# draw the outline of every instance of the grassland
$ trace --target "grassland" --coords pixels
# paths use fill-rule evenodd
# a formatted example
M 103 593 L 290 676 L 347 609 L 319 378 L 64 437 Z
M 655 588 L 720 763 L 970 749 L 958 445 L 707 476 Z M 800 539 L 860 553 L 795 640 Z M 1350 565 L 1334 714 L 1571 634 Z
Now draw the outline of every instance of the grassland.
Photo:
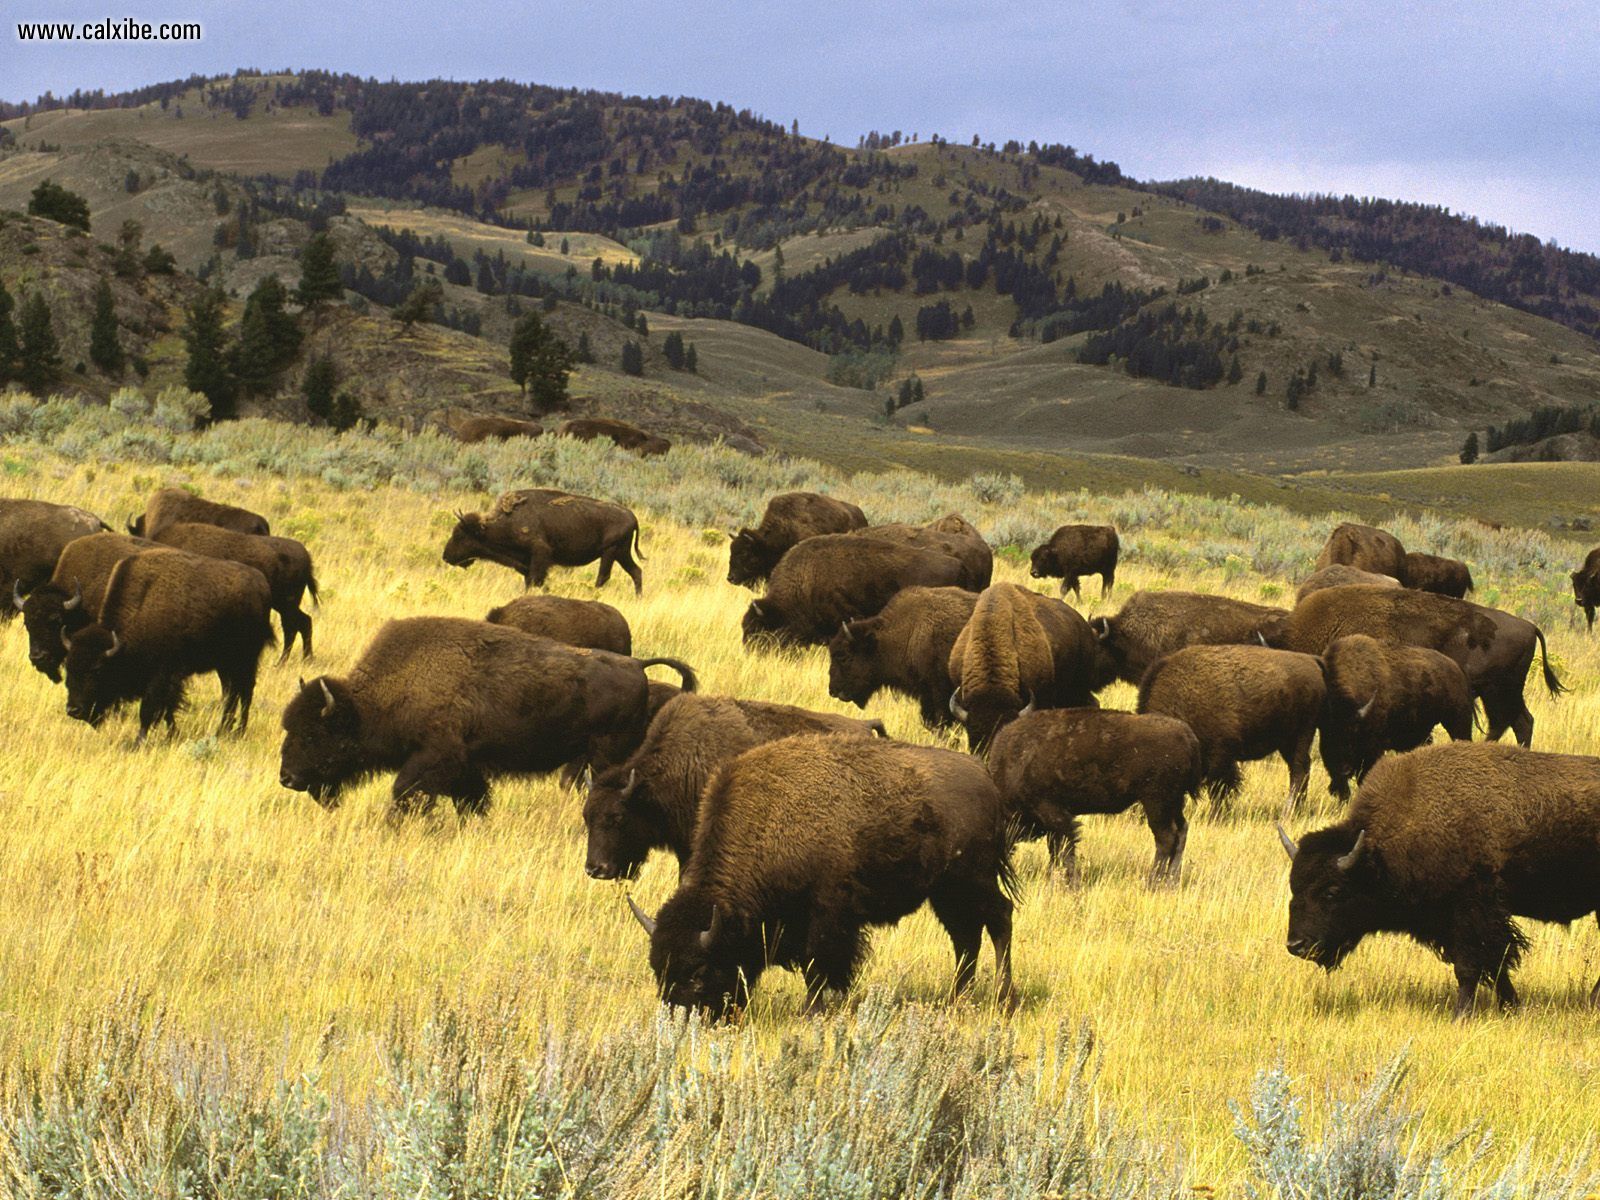
M 476 616 L 520 590 L 513 574 L 490 566 L 454 571 L 437 557 L 455 507 L 478 507 L 505 486 L 551 485 L 615 497 L 636 507 L 644 525 L 646 592 L 639 599 L 614 584 L 603 596 L 629 617 L 640 653 L 684 656 L 702 671 L 706 690 L 830 708 L 822 653 L 752 658 L 737 636 L 747 593 L 724 583 L 725 530 L 784 487 L 827 486 L 880 519 L 925 519 L 958 508 L 1001 548 L 996 577 L 1027 582 L 1021 550 L 1062 519 L 1112 520 L 1124 533 L 1118 596 L 1084 606 L 1103 613 L 1139 587 L 1187 587 L 1281 601 L 1333 518 L 1166 492 L 1032 492 L 1002 473 L 950 484 L 912 473 L 852 476 L 692 447 L 643 463 L 598 446 L 556 440 L 483 448 L 391 432 L 335 437 L 260 421 L 175 436 L 147 415 L 10 399 L 0 406 L 4 493 L 83 504 L 118 524 L 154 486 L 180 482 L 258 510 L 312 548 L 323 585 L 315 663 L 265 667 L 249 734 L 217 741 L 215 684 L 198 681 L 176 738 L 136 748 L 127 714 L 94 731 L 65 717 L 62 692 L 28 667 L 20 624 L 0 628 L 0 687 L 8 737 L 0 754 L 0 913 L 1 1175 L 18 1194 L 75 1194 L 22 1166 L 76 1153 L 116 1174 L 102 1147 L 154 1143 L 210 1104 L 243 1095 L 313 1126 L 306 1177 L 260 1195 L 325 1195 L 332 1147 L 366 1146 L 374 1194 L 433 1194 L 399 1170 L 410 1152 L 452 1163 L 510 1111 L 487 1095 L 435 1126 L 427 1104 L 468 1076 L 497 1079 L 519 1116 L 557 1080 L 550 1130 L 583 1119 L 580 1085 L 615 1062 L 621 1109 L 674 1135 L 588 1148 L 620 1182 L 596 1195 L 925 1195 L 911 1166 L 894 1187 L 863 1174 L 823 1178 L 824 1166 L 939 1133 L 942 1108 L 907 1082 L 948 1074 L 1019 1129 L 999 1176 L 964 1175 L 955 1195 L 1028 1194 L 1021 1144 L 1105 1158 L 1115 1136 L 1123 1174 L 1086 1177 L 1068 1195 L 1238 1195 L 1271 1179 L 1237 1136 L 1230 1107 L 1275 1063 L 1313 1098 L 1309 1136 L 1339 1133 L 1322 1101 L 1368 1087 L 1399 1052 L 1409 1051 L 1411 1124 L 1390 1139 L 1401 1160 L 1469 1129 L 1496 1135 L 1443 1196 L 1505 1176 L 1528 1180 L 1572 1157 L 1594 1130 L 1600 1024 L 1582 1001 L 1600 967 L 1596 926 L 1530 926 L 1520 1014 L 1453 1023 L 1449 971 L 1411 943 L 1378 938 L 1328 977 L 1283 952 L 1287 871 L 1271 829 L 1287 781 L 1281 763 L 1256 764 L 1230 816 L 1196 813 L 1180 890 L 1147 892 L 1150 834 L 1133 815 L 1087 822 L 1079 889 L 1048 876 L 1039 846 L 1024 849 L 1016 960 L 1025 1006 L 1009 1024 L 981 999 L 947 1005 L 949 942 L 926 913 L 883 935 L 846 1010 L 822 1021 L 800 1017 L 797 980 L 769 975 L 739 1027 L 675 1032 L 659 1020 L 641 940 L 617 888 L 584 877 L 580 800 L 548 780 L 504 780 L 485 819 L 386 822 L 387 778 L 359 787 L 332 813 L 277 785 L 277 717 L 302 674 L 345 671 L 383 620 L 426 612 Z M 1466 556 L 1488 600 L 1539 620 L 1573 693 L 1556 702 L 1529 687 L 1541 749 L 1593 752 L 1600 645 L 1580 632 L 1564 589 L 1569 548 L 1547 537 L 1431 518 L 1398 525 L 1407 543 Z M 928 743 L 911 704 L 885 698 L 871 707 L 897 737 Z M 675 868 L 654 860 L 634 892 L 652 910 L 671 892 Z M 530 1194 L 586 1194 L 562 1164 Z M 1335 814 L 1319 770 L 1302 828 Z M 589 571 L 557 572 L 552 591 L 591 597 Z M 765 1153 L 754 1187 L 715 1173 Z M 950 1157 L 979 1156 L 974 1114 Z M 503 1186 L 440 1188 L 445 1195 L 510 1195 Z M 1583 1195 L 1529 1185 L 1496 1195 Z M 1282 1194 L 1423 1195 L 1394 1189 Z M 1126 708 L 1132 690 L 1119 685 L 1103 699 Z M 187 1194 L 169 1180 L 146 1194 Z

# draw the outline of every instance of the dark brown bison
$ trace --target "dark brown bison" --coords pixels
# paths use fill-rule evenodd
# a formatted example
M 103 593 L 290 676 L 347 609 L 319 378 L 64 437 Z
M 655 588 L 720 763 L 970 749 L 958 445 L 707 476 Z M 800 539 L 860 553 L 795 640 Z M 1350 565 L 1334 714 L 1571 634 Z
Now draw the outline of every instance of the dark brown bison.
M 575 567 L 599 560 L 596 588 L 607 584 L 614 565 L 620 565 L 634 582 L 636 594 L 642 592 L 642 573 L 632 557 L 645 558 L 639 551 L 639 525 L 634 513 L 621 505 L 551 489 L 529 489 L 504 493 L 489 513 L 457 513 L 457 523 L 442 553 L 445 563 L 464 568 L 481 559 L 509 567 L 522 575 L 527 587 L 542 586 L 552 566 Z
M 643 729 L 635 728 L 592 738 L 587 753 L 562 767 L 560 782 L 563 787 L 576 788 L 586 777 L 590 778 L 625 761 L 638 750 L 655 718 L 666 704 L 685 692 L 679 686 L 651 678 L 648 685 L 645 723 Z
M 1154 662 L 1171 652 L 1193 645 L 1249 644 L 1258 642 L 1260 630 L 1270 621 L 1287 616 L 1287 610 L 1216 595 L 1176 591 L 1138 591 L 1115 616 L 1094 618 L 1090 624 L 1110 661 L 1101 669 L 1114 671 L 1116 677 L 1137 685 Z
M 1138 713 L 1160 713 L 1186 721 L 1200 741 L 1206 787 L 1216 798 L 1230 797 L 1240 786 L 1239 764 L 1279 754 L 1289 769 L 1290 785 L 1286 808 L 1294 808 L 1307 794 L 1313 740 L 1323 711 L 1326 692 L 1321 664 L 1317 657 L 1258 646 L 1188 646 L 1157 661 L 1139 685 Z
M 1376 574 L 1388 575 L 1406 583 L 1406 551 L 1397 538 L 1383 530 L 1355 523 L 1342 523 L 1333 530 L 1316 561 L 1316 569 L 1334 565 L 1348 565 Z
M 984 751 L 997 730 L 1024 712 L 1040 709 L 1093 705 L 1097 642 L 1086 621 L 1065 603 L 1013 584 L 994 584 L 979 596 L 971 616 L 952 648 L 948 664 L 949 677 L 954 685 L 949 701 L 950 712 L 966 727 L 970 747 L 975 754 Z
M 768 640 L 784 645 L 826 644 L 845 621 L 879 613 L 896 593 L 911 586 L 938 587 L 957 585 L 964 575 L 961 563 L 950 555 L 894 542 L 870 540 L 853 535 L 820 535 L 799 543 L 784 555 L 768 581 L 766 595 L 750 602 L 742 622 L 745 644 Z
M 1427 742 L 1435 725 L 1442 725 L 1453 740 L 1470 740 L 1474 722 L 1474 699 L 1466 677 L 1455 661 L 1435 650 L 1386 645 L 1362 633 L 1336 639 L 1323 654 L 1327 699 L 1320 732 L 1320 751 L 1334 797 L 1348 800 L 1350 779 L 1359 782 L 1386 751 L 1408 751 Z
M 728 583 L 753 586 L 765 580 L 786 551 L 799 542 L 811 537 L 866 528 L 866 517 L 858 506 L 813 492 L 793 492 L 771 497 L 756 529 L 744 528 L 730 534 Z
M 671 446 L 670 440 L 623 421 L 606 418 L 580 418 L 564 421 L 557 431 L 559 435 L 589 441 L 605 438 L 621 448 L 634 451 L 642 456 L 650 456 L 665 453 Z
M 65 663 L 68 715 L 97 727 L 114 706 L 138 698 L 141 741 L 159 720 L 173 729 L 188 677 L 214 671 L 221 686 L 223 706 L 219 731 L 247 729 L 261 653 L 274 639 L 270 620 L 272 592 L 265 577 L 253 567 L 163 547 L 126 557 L 112 569 L 96 621 L 72 634 Z
M 1119 540 L 1116 530 L 1110 526 L 1080 525 L 1063 525 L 1044 543 L 1031 552 L 1031 575 L 1035 578 L 1060 578 L 1063 596 L 1069 589 L 1081 600 L 1081 576 L 1099 574 L 1102 580 L 1102 597 L 1107 596 L 1114 586 L 1119 550 Z
M 535 421 L 496 416 L 471 416 L 461 420 L 450 429 L 456 439 L 464 443 L 477 443 L 487 440 L 506 440 L 518 437 L 538 438 L 546 432 L 541 424 Z
M 0 611 L 0 619 L 10 620 L 22 606 L 22 597 L 50 579 L 62 551 L 69 542 L 109 528 L 97 517 L 78 508 L 34 500 L 0 499 L 0 594 L 9 595 L 14 603 Z
M 1534 624 L 1498 610 L 1426 592 L 1366 586 L 1328 588 L 1308 596 L 1290 615 L 1263 628 L 1264 639 L 1272 646 L 1319 655 L 1338 637 L 1362 632 L 1386 644 L 1415 646 L 1440 651 L 1460 665 L 1475 695 L 1483 701 L 1490 741 L 1498 739 L 1509 727 L 1524 746 L 1530 744 L 1535 722 L 1523 699 L 1523 686 L 1536 649 L 1541 652 L 1544 680 L 1552 695 L 1566 691 L 1544 655 L 1544 635 Z
M 1012 880 L 1006 824 L 996 789 L 980 762 L 959 753 L 877 739 L 834 735 L 787 738 L 755 747 L 722 767 L 706 787 L 692 851 L 677 889 L 654 920 L 633 909 L 650 935 L 650 962 L 662 997 L 669 1004 L 723 1015 L 743 1004 L 768 965 L 798 968 L 805 978 L 808 1008 L 817 1008 L 825 991 L 846 991 L 862 959 L 868 927 L 892 925 L 928 901 L 955 945 L 957 993 L 971 984 L 984 929 L 995 946 L 999 1000 L 1009 1008 L 1015 1004 L 1010 967 L 1012 904 L 1005 894 Z
M 871 526 L 853 531 L 854 536 L 890 542 L 943 553 L 959 561 L 963 569 L 959 585 L 975 592 L 981 591 L 992 583 L 993 563 L 993 550 L 976 528 L 959 515 L 953 513 L 921 526 L 898 523 Z
M 923 723 L 931 729 L 944 729 L 955 720 L 948 703 L 953 684 L 949 672 L 950 653 L 973 612 L 978 595 L 959 587 L 911 587 L 898 592 L 878 615 L 844 622 L 829 642 L 829 695 L 864 708 L 881 688 L 916 700 Z
M 1088 708 L 1066 708 L 1032 713 L 1013 721 L 995 737 L 987 762 L 1006 808 L 1026 825 L 1035 825 L 1065 842 L 1059 861 L 1074 884 L 1078 877 L 1076 854 L 1080 815 L 1119 813 L 1138 803 L 1155 839 L 1156 853 L 1149 877 L 1150 886 L 1178 883 L 1186 839 L 1185 799 L 1200 791 L 1203 769 L 1199 740 L 1184 721 L 1157 714 L 1142 715 Z
M 1467 564 L 1458 560 L 1417 552 L 1407 552 L 1405 559 L 1404 583 L 1407 587 L 1460 599 L 1473 590 L 1474 584 Z
M 303 544 L 292 538 L 243 534 L 208 524 L 180 522 L 162 528 L 153 539 L 159 543 L 206 557 L 228 560 L 253 567 L 262 573 L 271 588 L 273 609 L 278 613 L 283 632 L 283 642 L 280 662 L 288 657 L 296 638 L 300 639 L 304 658 L 311 658 L 313 619 L 299 607 L 305 595 L 310 594 L 313 604 L 317 603 L 318 591 L 311 556 Z
M 1527 944 L 1512 918 L 1566 923 L 1600 911 L 1600 758 L 1542 753 L 1506 746 L 1454 742 L 1383 760 L 1371 771 L 1342 822 L 1305 835 L 1298 846 L 1279 829 L 1291 861 L 1288 951 L 1331 971 L 1339 966 L 1369 933 L 1406 933 L 1453 965 L 1457 982 L 1455 1013 L 1459 1017 L 1472 1013 L 1480 984 L 1492 983 L 1503 1007 L 1519 1003 L 1510 976 Z M 1588 996 L 1591 1006 L 1600 1007 L 1599 982 Z
M 1335 564 L 1316 571 L 1299 586 L 1296 593 L 1297 603 L 1316 591 L 1338 586 L 1361 585 L 1388 587 L 1401 587 L 1401 581 L 1391 576 L 1377 574 L 1342 564 Z
M 603 650 L 626 656 L 632 653 L 631 629 L 625 617 L 614 607 L 601 602 L 546 595 L 525 595 L 489 611 L 485 619 L 491 623 L 508 626 L 536 636 L 543 636 L 568 645 Z
M 183 522 L 208 524 L 246 534 L 269 535 L 271 531 L 267 519 L 246 509 L 204 499 L 181 488 L 166 488 L 158 491 L 149 500 L 144 514 L 129 523 L 128 532 L 136 536 L 153 538 L 168 525 Z
M 1587 628 L 1592 633 L 1594 625 L 1596 608 L 1600 605 L 1600 547 L 1590 551 L 1579 570 L 1572 572 L 1570 576 L 1573 590 L 1575 604 L 1583 609 L 1587 620 Z
M 669 849 L 678 859 L 680 871 L 689 858 L 703 790 L 718 767 L 756 745 L 795 735 L 836 733 L 857 736 L 885 736 L 882 721 L 857 719 L 780 704 L 687 694 L 672 699 L 652 722 L 643 744 L 626 761 L 594 776 L 582 811 L 587 831 L 586 874 L 595 879 L 635 878 L 652 849 Z
M 19 605 L 29 641 L 29 657 L 33 667 L 58 683 L 69 637 L 96 619 L 113 568 L 122 560 L 159 545 L 147 539 L 103 531 L 74 540 L 63 549 L 50 580 L 36 587 Z
M 397 770 L 392 793 L 397 814 L 438 796 L 450 796 L 459 811 L 483 811 L 492 774 L 551 772 L 586 754 L 596 738 L 619 733 L 642 738 L 648 717 L 646 667 L 662 663 L 676 670 L 689 691 L 697 685 L 691 668 L 673 659 L 637 659 L 562 644 L 499 625 L 459 618 L 419 617 L 387 622 L 346 677 L 322 676 L 304 685 L 284 711 L 280 782 L 331 807 L 345 783 L 379 771 Z

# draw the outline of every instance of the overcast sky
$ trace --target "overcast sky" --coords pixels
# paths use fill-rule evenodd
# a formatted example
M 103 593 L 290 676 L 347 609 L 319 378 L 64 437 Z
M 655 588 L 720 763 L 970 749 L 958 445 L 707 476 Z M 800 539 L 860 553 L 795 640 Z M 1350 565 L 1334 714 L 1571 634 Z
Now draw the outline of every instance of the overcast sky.
M 9 0 L 2 20 L 91 20 L 109 16 L 203 23 L 204 41 L 179 45 L 23 44 L 9 28 L 0 42 L 0 91 L 11 101 L 78 86 L 114 89 L 199 72 L 314 66 L 388 79 L 508 77 L 525 81 L 723 100 L 848 145 L 869 129 L 1070 143 L 1145 179 L 1205 174 L 1272 190 L 1352 192 L 1433 202 L 1585 250 L 1600 252 L 1600 33 L 1600 5 L 1591 0 L 1405 2 L 1288 0 L 1137 0 L 991 5 L 979 0 L 921 2 L 722 0 L 586 0 L 461 0 L 423 5 L 401 0 L 117 0 Z

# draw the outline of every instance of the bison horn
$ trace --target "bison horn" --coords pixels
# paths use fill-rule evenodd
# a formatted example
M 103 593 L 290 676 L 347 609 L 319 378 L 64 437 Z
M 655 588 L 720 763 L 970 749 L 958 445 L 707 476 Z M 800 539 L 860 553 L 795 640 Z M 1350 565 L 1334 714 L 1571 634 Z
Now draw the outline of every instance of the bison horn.
M 1035 710 L 1035 697 L 1031 690 L 1028 694 L 1028 699 L 1025 705 L 1019 713 L 1019 717 L 1028 715 Z
M 644 929 L 647 934 L 653 936 L 656 930 L 657 924 L 656 920 L 644 912 L 629 893 L 626 897 L 627 903 L 634 917 Z
M 1335 864 L 1339 870 L 1347 872 L 1357 864 L 1364 846 L 1365 830 L 1359 832 L 1356 840 L 1350 852 L 1336 859 Z
M 70 649 L 71 645 L 71 635 L 64 625 L 59 631 L 60 638 L 64 647 Z
M 846 642 L 851 642 L 853 638 L 848 621 L 841 621 L 841 631 Z M 19 600 L 18 606 L 20 609 L 21 605 Z
M 710 926 L 699 934 L 699 944 L 702 949 L 709 950 L 718 939 L 721 933 L 723 923 L 721 911 L 713 906 Z
M 1101 641 L 1106 641 L 1110 635 L 1109 619 L 1102 617 L 1094 619 L 1091 624 L 1097 638 Z
M 1281 843 L 1290 861 L 1294 861 L 1298 853 L 1298 846 L 1288 834 L 1280 823 L 1276 823 L 1275 826 Z
M 1259 644 L 1265 647 L 1270 645 L 1269 644 L 1263 632 L 1259 628 L 1256 632 L 1256 639 L 1258 640 Z
M 74 595 L 62 604 L 65 611 L 74 611 L 81 606 L 83 595 L 80 582 L 74 579 Z
M 968 712 L 960 705 L 959 700 L 960 689 L 958 687 L 951 695 L 949 703 L 949 710 L 958 720 L 964 723 L 968 720 Z
M 759 602 L 752 600 L 749 606 L 749 610 L 758 618 L 764 618 L 765 614 L 760 605 Z
M 114 630 L 111 633 L 111 646 L 105 653 L 104 657 L 109 658 L 114 656 L 119 653 L 122 648 L 122 644 L 120 638 Z
M 15 608 L 20 611 L 25 607 L 25 601 L 20 589 L 20 580 L 14 580 L 13 587 L 12 600 Z
M 631 795 L 637 784 L 637 774 L 636 769 L 631 768 L 624 786 L 620 792 L 621 798 L 626 799 Z
M 335 707 L 335 699 L 325 679 L 319 679 L 318 683 L 324 698 L 324 703 L 320 715 L 324 718 L 331 716 Z
M 1357 719 L 1365 719 L 1373 707 L 1377 697 L 1376 691 L 1371 698 L 1357 710 Z

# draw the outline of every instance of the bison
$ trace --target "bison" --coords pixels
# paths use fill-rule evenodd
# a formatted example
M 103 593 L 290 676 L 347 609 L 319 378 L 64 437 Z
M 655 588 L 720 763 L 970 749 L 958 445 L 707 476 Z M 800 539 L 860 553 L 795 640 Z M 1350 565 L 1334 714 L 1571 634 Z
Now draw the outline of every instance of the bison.
M 116 704 L 139 699 L 140 741 L 159 720 L 173 730 L 188 677 L 214 671 L 221 685 L 223 707 L 219 731 L 247 729 L 261 653 L 274 639 L 270 618 L 272 596 L 268 581 L 253 567 L 163 547 L 126 557 L 112 569 L 96 621 L 72 635 L 65 663 L 68 715 L 97 727 Z
M 246 509 L 204 499 L 181 488 L 166 488 L 158 491 L 151 497 L 143 514 L 128 524 L 128 533 L 153 539 L 168 525 L 183 522 L 208 524 L 246 534 L 269 535 L 271 531 L 266 519 Z
M 1137 714 L 1089 708 L 1065 708 L 1031 713 L 1009 724 L 995 737 L 988 756 L 989 768 L 1006 808 L 1026 824 L 1036 826 L 1066 843 L 1059 860 L 1073 884 L 1078 880 L 1076 853 L 1080 815 L 1119 813 L 1138 803 L 1155 839 L 1156 852 L 1149 876 L 1150 886 L 1178 883 L 1186 839 L 1185 799 L 1198 793 L 1203 775 L 1201 744 L 1186 722 L 1158 714 Z
M 267 579 L 272 592 L 272 607 L 278 614 L 284 635 L 280 663 L 288 658 L 296 638 L 300 639 L 304 658 L 311 658 L 313 619 L 299 607 L 308 592 L 314 605 L 318 602 L 318 587 L 310 554 L 303 544 L 292 538 L 243 534 L 208 524 L 181 522 L 161 528 L 153 539 L 162 544 L 210 558 L 224 559 L 256 568 Z
M 625 761 L 638 750 L 655 718 L 666 704 L 685 692 L 679 686 L 652 678 L 648 684 L 645 721 L 642 728 L 632 728 L 591 739 L 587 753 L 562 767 L 560 782 L 563 787 L 574 788 L 582 781 Z
M 1077 612 L 1059 600 L 1038 595 L 1016 584 L 994 584 L 979 596 L 972 615 L 952 648 L 948 663 L 949 677 L 955 685 L 948 702 L 952 714 L 966 727 L 971 751 L 981 754 L 1000 727 L 1032 709 L 1092 705 L 1097 643 L 1088 625 Z
M 1388 575 L 1380 575 L 1342 564 L 1335 564 L 1316 571 L 1299 585 L 1296 594 L 1297 603 L 1314 592 L 1331 587 L 1354 585 L 1363 585 L 1387 587 L 1402 587 L 1400 580 Z
M 462 443 L 472 444 L 492 439 L 505 440 L 517 437 L 538 438 L 546 432 L 539 422 L 494 415 L 465 417 L 451 428 L 452 435 Z
M 634 451 L 643 457 L 664 454 L 672 446 L 668 439 L 651 433 L 627 422 L 606 418 L 579 418 L 566 421 L 557 429 L 559 435 L 587 441 L 605 438 L 621 448 Z
M 743 1004 L 768 965 L 798 968 L 805 979 L 808 1009 L 818 1008 L 824 992 L 848 990 L 862 959 L 868 927 L 892 925 L 927 901 L 953 941 L 958 994 L 973 980 L 983 930 L 995 947 L 999 1000 L 1009 1009 L 1016 1004 L 1010 969 L 1012 867 L 1006 825 L 996 789 L 980 762 L 956 752 L 861 737 L 810 735 L 758 745 L 722 767 L 706 787 L 691 854 L 676 891 L 653 920 L 632 906 L 650 937 L 650 964 L 664 1001 L 688 1009 L 708 1009 L 719 1018 Z
M 1475 587 L 1467 564 L 1458 560 L 1417 552 L 1408 552 L 1405 557 L 1403 581 L 1407 587 L 1460 599 Z
M 1258 641 L 1260 630 L 1270 621 L 1288 616 L 1286 610 L 1221 596 L 1178 591 L 1138 591 L 1115 616 L 1094 618 L 1090 623 L 1108 659 L 1102 669 L 1129 683 L 1138 684 L 1153 663 L 1163 656 L 1191 645 L 1250 644 Z
M 642 573 L 632 557 L 637 553 L 640 561 L 638 519 L 629 509 L 617 504 L 551 489 L 528 489 L 505 493 L 489 513 L 456 513 L 456 525 L 442 553 L 445 563 L 464 568 L 481 559 L 509 567 L 523 576 L 526 587 L 543 586 L 551 566 L 581 566 L 599 560 L 596 588 L 607 584 L 614 565 L 620 565 L 634 583 L 636 594 L 642 593 Z
M 587 753 L 594 739 L 617 733 L 643 737 L 647 716 L 648 687 L 644 669 L 661 663 L 678 671 L 686 691 L 698 686 L 692 669 L 675 659 L 634 659 L 606 652 L 571 647 L 500 625 L 460 618 L 417 617 L 389 621 L 379 630 L 347 677 L 322 676 L 304 685 L 284 711 L 280 779 L 287 789 L 307 792 L 325 807 L 333 807 L 344 785 L 381 770 L 397 770 L 392 790 L 395 813 L 405 813 L 441 795 L 451 798 L 460 813 L 486 809 L 491 774 L 551 772 Z
M 1035 578 L 1060 578 L 1062 596 L 1070 589 L 1081 601 L 1080 576 L 1099 574 L 1102 580 L 1102 598 L 1109 594 L 1114 585 L 1119 552 L 1119 537 L 1112 526 L 1079 525 L 1063 525 L 1044 543 L 1031 552 L 1031 576 Z
M 1307 795 L 1312 745 L 1324 706 L 1326 691 L 1320 660 L 1314 656 L 1256 646 L 1200 645 L 1178 650 L 1155 663 L 1140 683 L 1137 706 L 1138 713 L 1160 713 L 1186 721 L 1198 738 L 1202 753 L 1204 782 L 1213 796 L 1224 799 L 1237 791 L 1240 783 L 1239 764 L 1279 753 L 1289 770 L 1290 784 L 1286 808 L 1293 808 Z
M 625 617 L 613 606 L 601 602 L 547 595 L 526 595 L 490 610 L 485 619 L 490 623 L 508 626 L 536 636 L 543 636 L 568 645 L 603 650 L 625 656 L 632 654 L 631 629 Z
M 1523 687 L 1536 649 L 1541 653 L 1544 682 L 1553 696 L 1566 690 L 1550 667 L 1542 631 L 1530 622 L 1494 609 L 1426 592 L 1366 586 L 1329 587 L 1309 596 L 1287 616 L 1264 627 L 1263 638 L 1270 646 L 1321 655 L 1336 637 L 1365 632 L 1380 642 L 1438 650 L 1456 661 L 1485 710 L 1489 741 L 1497 740 L 1509 727 L 1523 746 L 1531 743 L 1534 720 L 1523 699 Z
M 0 499 L 0 595 L 10 595 L 14 607 L 0 609 L 0 619 L 10 620 L 21 607 L 22 596 L 49 580 L 62 551 L 69 542 L 109 528 L 99 518 L 81 509 L 37 500 Z
M 760 522 L 755 529 L 744 528 L 730 534 L 728 583 L 753 586 L 767 579 L 783 554 L 800 541 L 823 534 L 844 533 L 868 527 L 865 515 L 856 505 L 813 492 L 791 492 L 772 497 L 768 502 Z
M 977 604 L 977 595 L 960 587 L 911 587 L 898 592 L 876 616 L 845 621 L 829 642 L 829 695 L 864 708 L 880 689 L 887 689 L 917 701 L 923 723 L 930 729 L 943 729 L 955 721 L 948 704 L 952 683 L 949 672 L 949 655 Z
M 959 585 L 975 592 L 981 591 L 992 583 L 993 551 L 977 529 L 958 514 L 953 513 L 922 526 L 897 523 L 871 526 L 853 531 L 853 536 L 889 542 L 942 553 L 955 559 L 963 566 Z
M 99 612 L 105 589 L 113 568 L 124 559 L 159 545 L 147 539 L 103 531 L 74 540 L 64 548 L 49 581 L 35 588 L 25 599 L 13 594 L 13 603 L 21 610 L 28 638 L 30 663 L 53 682 L 61 682 L 60 668 L 66 657 L 66 644 L 71 635 L 94 621 Z
M 1320 732 L 1320 751 L 1334 797 L 1348 800 L 1350 779 L 1359 781 L 1386 751 L 1407 751 L 1425 743 L 1436 725 L 1442 725 L 1453 740 L 1471 740 L 1476 703 L 1464 673 L 1454 660 L 1434 650 L 1386 645 L 1363 633 L 1335 639 L 1323 656 L 1327 699 Z
M 794 546 L 779 562 L 768 582 L 766 594 L 750 602 L 742 622 L 745 644 L 768 640 L 785 645 L 825 644 L 845 621 L 876 614 L 902 589 L 915 586 L 940 587 L 956 585 L 963 579 L 962 563 L 947 554 L 891 542 L 838 534 L 813 537 Z
M 1595 610 L 1600 604 L 1600 547 L 1590 551 L 1579 570 L 1572 572 L 1570 576 L 1575 604 L 1583 609 L 1587 620 L 1587 628 L 1592 634 L 1595 618 Z
M 1404 933 L 1437 953 L 1454 968 L 1457 984 L 1454 1012 L 1459 1018 L 1473 1013 L 1480 984 L 1492 982 L 1502 1007 L 1519 1003 L 1511 976 L 1527 944 L 1512 918 L 1566 923 L 1600 911 L 1600 759 L 1479 743 L 1454 742 L 1383 760 L 1373 768 L 1341 822 L 1305 835 L 1297 846 L 1280 827 L 1279 835 L 1291 860 L 1288 951 L 1332 972 L 1369 933 Z M 1589 994 L 1589 1005 L 1600 1008 L 1599 982 Z
M 703 789 L 719 766 L 758 744 L 800 734 L 885 735 L 882 721 L 857 719 L 775 703 L 685 694 L 672 699 L 652 722 L 643 744 L 624 762 L 594 776 L 582 811 L 587 832 L 586 874 L 595 879 L 635 878 L 652 849 L 668 849 L 677 857 L 681 871 L 689 857 Z
M 1406 551 L 1398 539 L 1388 532 L 1369 526 L 1347 522 L 1339 525 L 1332 531 L 1315 564 L 1317 570 L 1333 565 L 1348 565 L 1376 574 L 1387 575 L 1406 583 Z

